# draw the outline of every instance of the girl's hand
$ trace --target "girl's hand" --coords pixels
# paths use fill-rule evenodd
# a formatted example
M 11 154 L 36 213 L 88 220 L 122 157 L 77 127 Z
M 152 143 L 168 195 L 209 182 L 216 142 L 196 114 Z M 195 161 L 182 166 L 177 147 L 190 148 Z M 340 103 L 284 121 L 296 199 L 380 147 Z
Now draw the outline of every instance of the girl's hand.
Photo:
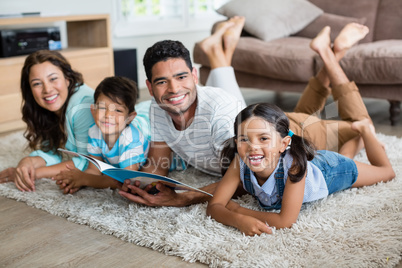
M 55 180 L 57 185 L 59 185 L 60 189 L 62 189 L 64 194 L 66 194 L 70 193 L 70 194 L 74 193 L 80 189 L 82 187 L 86 185 L 83 178 L 85 178 L 83 172 L 78 169 L 67 164 L 66 165 L 67 170 L 63 170 L 58 174 L 51 180 Z
M 258 235 L 262 235 L 260 234 L 264 233 L 272 234 L 272 229 L 265 223 L 251 216 L 242 215 L 239 219 L 237 228 L 246 235 L 251 236 Z

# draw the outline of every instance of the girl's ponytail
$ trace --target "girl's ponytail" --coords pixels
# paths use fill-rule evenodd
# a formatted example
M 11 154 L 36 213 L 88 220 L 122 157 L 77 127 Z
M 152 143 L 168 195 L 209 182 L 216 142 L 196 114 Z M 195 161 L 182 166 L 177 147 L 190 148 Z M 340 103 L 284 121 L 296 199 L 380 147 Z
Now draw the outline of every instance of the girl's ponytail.
M 307 171 L 307 161 L 313 160 L 315 153 L 315 149 L 312 143 L 300 136 L 296 135 L 291 135 L 291 142 L 289 150 L 290 155 L 293 157 L 293 162 L 288 174 L 289 179 L 293 182 L 297 182 L 301 180 L 304 176 Z

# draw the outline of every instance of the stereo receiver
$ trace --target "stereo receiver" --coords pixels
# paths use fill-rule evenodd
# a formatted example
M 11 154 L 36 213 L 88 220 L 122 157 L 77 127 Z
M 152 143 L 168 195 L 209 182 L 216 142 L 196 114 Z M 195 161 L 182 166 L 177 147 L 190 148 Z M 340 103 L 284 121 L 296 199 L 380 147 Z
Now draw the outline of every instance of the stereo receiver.
M 59 27 L 46 27 L 44 28 L 16 29 L 13 30 L 11 29 L 0 30 L 0 57 L 6 57 L 30 54 L 35 51 L 43 49 L 54 50 L 61 50 L 61 44 Z

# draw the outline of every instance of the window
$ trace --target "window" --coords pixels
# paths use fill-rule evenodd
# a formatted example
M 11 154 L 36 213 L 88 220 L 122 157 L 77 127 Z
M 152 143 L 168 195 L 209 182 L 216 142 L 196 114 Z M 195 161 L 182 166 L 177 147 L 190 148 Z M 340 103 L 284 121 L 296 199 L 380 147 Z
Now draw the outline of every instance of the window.
M 191 31 L 204 30 L 209 30 L 215 21 L 225 18 L 218 14 L 215 10 L 229 0 L 118 0 L 116 8 L 116 21 L 114 33 L 118 36 L 142 35 Z

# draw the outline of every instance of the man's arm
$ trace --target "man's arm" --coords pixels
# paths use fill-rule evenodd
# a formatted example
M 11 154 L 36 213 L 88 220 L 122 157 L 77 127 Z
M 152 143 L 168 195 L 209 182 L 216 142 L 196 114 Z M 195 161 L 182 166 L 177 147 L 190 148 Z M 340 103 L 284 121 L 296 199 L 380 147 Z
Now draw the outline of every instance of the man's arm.
M 182 207 L 207 201 L 208 201 L 212 198 L 210 196 L 196 191 L 189 191 L 177 193 L 172 189 L 166 186 L 161 183 L 157 183 L 156 188 L 159 192 L 156 194 L 150 194 L 147 192 L 151 187 L 146 187 L 145 189 L 141 189 L 134 185 L 131 185 L 126 181 L 123 188 L 126 187 L 131 191 L 120 191 L 119 194 L 128 199 L 134 202 L 145 205 L 150 206 L 167 206 Z M 201 188 L 200 189 L 213 194 L 217 186 L 217 183 L 214 183 Z
M 122 196 L 134 202 L 150 206 L 175 206 L 179 207 L 204 202 L 210 199 L 209 195 L 194 191 L 190 191 L 177 193 L 172 189 L 160 183 L 156 184 L 156 188 L 159 192 L 156 194 L 151 194 L 147 192 L 154 186 L 150 185 L 143 189 L 140 189 L 137 184 L 131 185 L 130 180 L 126 180 L 122 187 L 122 191 L 119 192 Z M 167 176 L 168 174 L 171 162 L 172 151 L 168 145 L 164 142 L 152 142 L 150 148 L 147 162 L 140 171 Z M 216 183 L 206 186 L 201 189 L 210 193 L 213 193 L 216 187 Z

